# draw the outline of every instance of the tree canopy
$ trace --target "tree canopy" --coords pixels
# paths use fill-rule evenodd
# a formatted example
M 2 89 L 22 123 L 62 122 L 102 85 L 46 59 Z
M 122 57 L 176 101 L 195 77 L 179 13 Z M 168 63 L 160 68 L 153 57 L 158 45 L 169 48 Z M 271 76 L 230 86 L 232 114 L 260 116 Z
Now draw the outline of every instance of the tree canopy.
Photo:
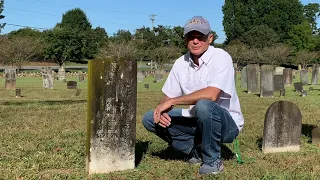
M 4 0 L 0 0 L 0 20 L 4 18 L 6 16 L 1 15 L 4 9 L 3 10 L 4 4 Z M 2 28 L 3 29 L 5 25 L 5 23 L 0 23 L 0 33 Z

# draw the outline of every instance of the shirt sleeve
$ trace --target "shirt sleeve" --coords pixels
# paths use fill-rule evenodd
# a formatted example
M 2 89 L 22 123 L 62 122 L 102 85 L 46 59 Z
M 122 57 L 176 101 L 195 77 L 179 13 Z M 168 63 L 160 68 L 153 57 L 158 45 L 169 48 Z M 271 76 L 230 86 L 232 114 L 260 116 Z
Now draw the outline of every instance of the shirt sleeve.
M 231 57 L 227 52 L 225 52 L 216 60 L 212 70 L 212 72 L 209 76 L 207 85 L 210 86 L 215 87 L 223 91 L 222 96 L 221 94 L 220 98 L 231 98 L 234 92 L 233 92 L 235 87 L 234 76 L 234 70 Z
M 178 69 L 176 63 L 175 63 L 172 68 L 163 87 L 161 91 L 169 97 L 172 98 L 178 97 L 183 95 L 182 89 L 181 89 L 179 81 L 178 72 L 177 73 Z

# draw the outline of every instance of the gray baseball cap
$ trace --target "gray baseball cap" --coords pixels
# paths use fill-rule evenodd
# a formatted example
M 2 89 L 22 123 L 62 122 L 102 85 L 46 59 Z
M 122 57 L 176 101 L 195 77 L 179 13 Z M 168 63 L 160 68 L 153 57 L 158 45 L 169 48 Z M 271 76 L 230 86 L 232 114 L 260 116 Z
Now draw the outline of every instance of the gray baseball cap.
M 211 30 L 209 22 L 203 17 L 201 16 L 195 16 L 188 20 L 184 27 L 184 36 L 188 33 L 192 31 L 198 31 L 202 33 L 203 34 L 209 34 L 209 33 Z

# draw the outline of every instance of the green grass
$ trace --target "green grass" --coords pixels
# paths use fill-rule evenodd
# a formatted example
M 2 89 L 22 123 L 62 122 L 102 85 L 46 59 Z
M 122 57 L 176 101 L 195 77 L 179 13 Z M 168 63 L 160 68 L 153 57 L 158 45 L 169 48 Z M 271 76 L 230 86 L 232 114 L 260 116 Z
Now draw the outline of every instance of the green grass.
M 238 165 L 235 157 L 224 160 L 225 172 L 216 176 L 199 176 L 198 171 L 199 166 L 191 166 L 185 162 L 172 156 L 178 154 L 168 147 L 166 143 L 144 129 L 141 123 L 142 116 L 146 111 L 155 107 L 162 95 L 161 90 L 163 83 L 153 83 L 150 75 L 143 83 L 138 83 L 137 122 L 137 133 L 136 154 L 141 160 L 136 169 L 100 175 L 88 176 L 85 169 L 85 151 L 87 82 L 77 84 L 82 91 L 79 97 L 75 96 L 75 90 L 67 90 L 65 83 L 54 81 L 54 90 L 43 90 L 41 78 L 17 78 L 17 85 L 22 91 L 23 98 L 15 98 L 15 90 L 4 90 L 3 79 L 0 89 L 0 137 L 0 179 L 211 179 L 215 178 L 222 179 L 317 179 L 320 175 L 320 148 L 310 143 L 311 139 L 310 131 L 313 126 L 320 126 L 320 110 L 320 86 L 314 86 L 314 92 L 308 92 L 308 96 L 303 98 L 293 91 L 293 87 L 286 88 L 286 97 L 279 97 L 277 92 L 274 98 L 261 98 L 253 94 L 247 94 L 240 87 L 240 79 L 237 80 L 237 88 L 245 121 L 245 127 L 239 136 L 240 150 L 245 164 Z M 260 149 L 263 130 L 263 123 L 266 110 L 272 103 L 279 100 L 288 100 L 294 102 L 301 110 L 303 117 L 302 124 L 301 151 L 296 153 L 263 154 Z M 235 150 L 231 144 L 226 144 L 222 154 Z M 144 84 L 150 84 L 150 89 L 144 89 Z M 71 78 L 67 79 L 75 81 L 76 77 Z M 297 75 L 294 83 L 299 80 Z

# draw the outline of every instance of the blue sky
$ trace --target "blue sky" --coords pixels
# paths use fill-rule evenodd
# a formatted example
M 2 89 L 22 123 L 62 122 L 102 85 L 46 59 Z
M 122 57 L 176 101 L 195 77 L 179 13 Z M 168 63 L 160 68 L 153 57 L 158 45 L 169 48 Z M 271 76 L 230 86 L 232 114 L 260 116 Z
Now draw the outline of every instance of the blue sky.
M 224 0 L 205 0 L 199 1 L 183 0 L 161 0 L 157 1 L 143 0 L 118 0 L 114 1 L 102 0 L 54 0 L 5 0 L 4 5 L 4 10 L 2 14 L 6 16 L 0 23 L 6 22 L 7 24 L 0 34 L 4 34 L 22 27 L 13 25 L 21 25 L 39 28 L 45 28 L 49 29 L 55 26 L 56 23 L 61 22 L 62 15 L 67 11 L 77 7 L 81 8 L 86 13 L 88 18 L 94 27 L 99 26 L 105 28 L 108 34 L 111 35 L 120 29 L 130 30 L 132 33 L 135 29 L 143 27 L 153 27 L 149 16 L 152 14 L 156 14 L 154 23 L 155 27 L 159 24 L 167 26 L 183 26 L 188 19 L 195 15 L 201 15 L 208 19 L 211 25 L 212 30 L 216 31 L 219 39 L 215 42 L 219 43 L 225 41 L 225 36 L 222 23 L 223 18 L 222 7 L 224 3 Z M 315 3 L 320 3 L 320 0 L 302 0 L 302 4 Z M 320 23 L 318 19 L 318 27 Z

